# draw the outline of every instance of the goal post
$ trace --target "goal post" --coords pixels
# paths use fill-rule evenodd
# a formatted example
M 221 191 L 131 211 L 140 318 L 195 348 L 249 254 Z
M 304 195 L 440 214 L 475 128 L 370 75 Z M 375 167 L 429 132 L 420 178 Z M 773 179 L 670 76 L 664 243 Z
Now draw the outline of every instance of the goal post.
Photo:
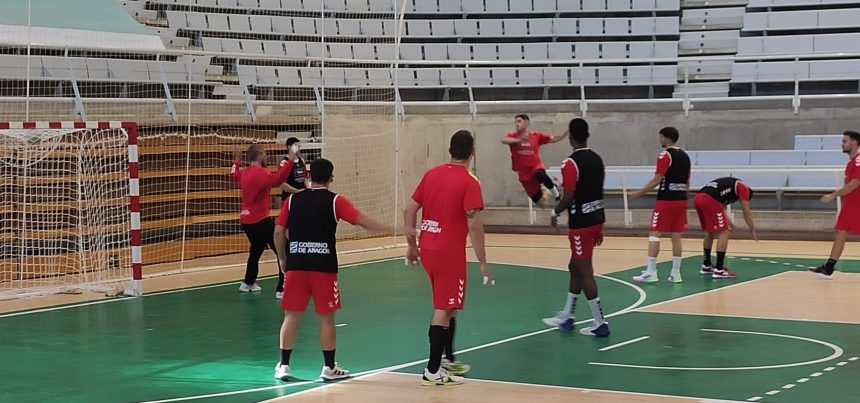
M 142 246 L 137 131 L 137 123 L 120 121 L 80 122 L 0 122 L 0 269 L 0 299 L 56 293 L 103 292 L 110 295 L 142 296 Z

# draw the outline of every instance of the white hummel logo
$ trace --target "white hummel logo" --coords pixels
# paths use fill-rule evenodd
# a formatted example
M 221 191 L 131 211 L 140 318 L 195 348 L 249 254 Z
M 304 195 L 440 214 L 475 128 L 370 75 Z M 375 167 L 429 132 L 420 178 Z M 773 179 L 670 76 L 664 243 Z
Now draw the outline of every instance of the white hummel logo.
M 449 304 L 453 305 L 454 303 L 454 298 L 449 298 L 448 303 Z
M 579 239 L 579 237 L 575 237 L 575 240 L 574 245 L 576 254 L 579 256 L 583 255 L 584 252 L 582 243 Z

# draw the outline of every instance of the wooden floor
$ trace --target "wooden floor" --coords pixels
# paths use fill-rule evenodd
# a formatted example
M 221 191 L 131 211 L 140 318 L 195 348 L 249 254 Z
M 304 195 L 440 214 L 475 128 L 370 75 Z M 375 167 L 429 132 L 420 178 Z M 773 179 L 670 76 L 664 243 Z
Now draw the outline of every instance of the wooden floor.
M 837 280 L 811 282 L 808 273 L 794 271 L 765 276 L 738 284 L 667 301 L 645 308 L 640 312 L 747 318 L 756 318 L 860 324 L 860 310 L 856 309 L 856 297 L 860 284 L 860 273 L 837 273 Z M 493 380 L 471 379 L 463 386 L 452 388 L 423 388 L 418 386 L 419 379 L 414 375 L 394 372 L 374 372 L 348 381 L 307 390 L 272 400 L 301 402 L 356 403 L 386 401 L 404 401 L 424 403 L 453 401 L 468 402 L 534 401 L 539 402 L 659 402 L 704 401 L 697 398 L 509 382 Z M 144 280 L 144 290 L 148 293 L 238 281 L 243 275 L 245 255 L 232 255 L 224 257 L 201 259 L 181 265 L 167 264 L 147 268 L 150 273 L 160 273 Z M 488 234 L 488 257 L 491 262 L 564 270 L 571 252 L 565 236 L 505 235 Z M 755 262 L 757 256 L 813 259 L 806 263 L 823 262 L 830 250 L 830 242 L 750 241 L 739 240 L 731 242 L 729 254 L 741 256 L 747 262 Z M 613 273 L 645 265 L 647 242 L 645 238 L 607 238 L 595 255 L 595 267 L 599 274 Z M 341 255 L 341 264 L 347 264 L 402 256 L 404 250 L 391 239 L 342 242 L 339 249 L 353 252 Z M 0 313 L 25 310 L 79 302 L 105 300 L 103 296 L 95 294 L 59 295 L 21 300 L 0 301 Z M 260 276 L 273 276 L 276 271 L 272 253 L 266 252 Z M 684 240 L 685 256 L 700 256 L 701 240 Z M 860 245 L 848 244 L 844 259 L 860 259 Z M 664 262 L 670 259 L 669 242 L 665 242 L 659 261 Z M 782 264 L 758 258 L 761 264 Z M 262 294 L 274 293 L 267 289 Z

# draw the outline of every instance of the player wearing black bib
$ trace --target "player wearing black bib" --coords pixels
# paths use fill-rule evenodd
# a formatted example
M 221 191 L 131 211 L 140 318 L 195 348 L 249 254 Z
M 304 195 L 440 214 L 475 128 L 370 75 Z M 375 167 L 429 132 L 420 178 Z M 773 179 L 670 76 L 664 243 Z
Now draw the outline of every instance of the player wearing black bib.
M 730 228 L 736 228 L 727 215 L 725 207 L 740 200 L 742 206 L 744 219 L 755 240 L 757 239 L 753 218 L 749 203 L 754 193 L 742 180 L 732 177 L 722 177 L 714 180 L 705 185 L 695 196 L 694 203 L 700 222 L 702 230 L 706 233 L 703 246 L 704 252 L 704 260 L 700 271 L 700 275 L 709 275 L 716 279 L 735 278 L 736 274 L 727 269 L 724 264 L 730 233 Z M 715 237 L 718 238 L 716 266 L 712 265 L 711 258 L 712 245 Z
M 308 178 L 305 161 L 299 154 L 301 148 L 301 144 L 299 138 L 291 137 L 286 140 L 286 145 L 288 149 L 288 154 L 283 160 L 292 164 L 290 173 L 280 187 L 282 189 L 281 198 L 281 202 L 286 201 L 290 195 L 300 192 L 306 188 Z M 279 279 L 276 291 L 276 298 L 280 300 L 283 296 L 283 283 L 284 285 L 283 273 L 279 273 Z
M 575 118 L 569 124 L 570 141 L 574 151 L 562 164 L 562 171 L 564 194 L 552 213 L 551 224 L 555 227 L 558 223 L 558 218 L 566 209 L 568 217 L 569 237 L 571 248 L 571 258 L 568 266 L 570 274 L 569 288 L 564 308 L 553 317 L 542 320 L 548 325 L 570 330 L 574 328 L 573 314 L 578 296 L 583 290 L 592 313 L 593 323 L 579 332 L 583 335 L 605 337 L 611 333 L 603 315 L 594 274 L 592 259 L 594 248 L 603 243 L 603 225 L 605 221 L 604 200 L 604 190 L 605 169 L 603 161 L 597 153 L 587 147 L 587 140 L 590 136 L 586 120 Z

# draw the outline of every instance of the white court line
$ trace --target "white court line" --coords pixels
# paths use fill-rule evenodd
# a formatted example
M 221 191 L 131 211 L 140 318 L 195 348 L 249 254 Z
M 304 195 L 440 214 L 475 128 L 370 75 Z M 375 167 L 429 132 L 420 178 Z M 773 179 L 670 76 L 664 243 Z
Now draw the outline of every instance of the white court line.
M 662 305 L 674 302 L 681 301 L 691 298 L 697 297 L 711 293 L 720 291 L 764 280 L 769 279 L 788 273 L 789 272 L 780 272 L 774 274 L 761 277 L 756 279 L 738 282 L 725 286 L 681 297 L 643 306 L 636 309 L 636 311 L 641 311 Z
M 0 319 L 8 317 L 20 316 L 29 314 L 40 313 L 63 310 L 80 307 L 123 301 L 132 301 L 136 298 L 114 298 L 66 305 L 15 312 L 3 314 L 0 314 Z M 198 290 L 229 286 L 235 283 L 235 280 L 230 282 L 220 283 L 179 289 L 162 291 L 145 294 L 141 297 L 149 297 Z M 340 266 L 341 269 L 363 265 L 378 263 L 401 259 L 401 257 L 389 258 L 356 263 Z M 266 276 L 259 279 L 273 278 L 276 276 Z M 233 265 L 226 265 L 223 267 L 229 267 Z
M 860 359 L 860 357 L 852 357 L 847 360 L 852 361 L 858 361 L 856 360 Z
M 699 329 L 705 332 L 730 333 L 778 337 L 805 341 L 826 346 L 834 351 L 830 356 L 814 360 L 802 362 L 783 364 L 760 366 L 734 367 L 681 367 L 659 366 L 652 366 L 625 364 L 594 362 L 590 362 L 587 364 L 601 366 L 645 369 L 692 371 L 728 371 L 751 370 L 773 369 L 795 367 L 809 365 L 829 361 L 838 358 L 844 354 L 842 348 L 834 344 L 815 339 L 808 338 L 797 336 L 771 333 L 717 329 Z M 830 367 L 824 371 L 832 371 L 835 367 Z
M 824 374 L 820 372 L 816 372 L 812 374 L 811 373 L 810 377 L 818 377 Z
M 804 383 L 809 381 L 809 379 L 807 378 L 801 378 L 797 380 L 796 383 Z
M 321 384 L 321 386 L 297 392 L 289 395 L 295 396 L 335 385 L 343 382 L 322 384 L 322 382 L 317 380 L 279 385 L 250 389 L 174 398 L 144 402 L 146 403 L 164 403 L 194 400 L 217 397 L 230 396 L 272 390 L 284 389 L 311 384 Z M 488 343 L 457 351 L 456 355 L 482 349 L 558 330 L 558 328 L 548 328 Z M 637 301 L 623 309 L 604 316 L 608 318 L 624 314 L 632 311 L 644 302 L 647 295 L 643 289 L 626 281 L 602 275 L 596 276 L 621 283 L 635 289 L 639 294 Z M 355 373 L 349 380 L 360 379 L 381 372 L 389 372 L 424 363 L 428 360 L 423 359 L 387 367 Z M 590 318 L 575 323 L 579 324 L 590 322 Z M 529 268 L 533 266 L 515 265 L 510 265 Z M 393 259 L 402 259 L 398 257 Z M 543 267 L 545 269 L 554 269 Z
M 692 316 L 721 317 L 745 319 L 757 319 L 783 321 L 803 322 L 814 323 L 828 323 L 839 324 L 856 325 L 860 324 L 855 321 L 846 321 L 824 320 L 800 318 L 785 318 L 762 316 L 752 316 L 729 314 L 707 313 L 661 311 L 646 311 L 652 313 L 685 315 Z M 648 307 L 642 308 L 647 309 Z
M 466 381 L 468 383 L 476 382 L 516 386 L 541 388 L 558 390 L 577 391 L 584 393 L 594 393 L 594 392 L 635 396 L 645 396 L 666 398 L 691 399 L 696 399 L 701 401 L 718 403 L 721 402 L 735 402 L 730 400 L 713 399 L 709 399 L 696 396 L 679 395 L 659 394 L 643 392 L 638 392 L 620 391 L 605 389 L 586 388 L 567 386 L 540 384 L 535 384 L 518 382 L 473 378 L 469 377 Z M 408 377 L 416 377 L 421 375 L 417 374 L 395 372 L 386 373 L 386 375 L 394 375 Z M 287 398 L 294 396 L 296 394 L 290 394 Z M 283 398 L 276 398 L 269 401 L 272 401 Z
M 797 385 L 793 384 L 788 384 L 781 387 L 784 389 L 791 389 L 795 387 Z
M 848 362 L 840 362 L 835 365 L 839 366 L 843 366 L 848 364 Z
M 826 372 L 830 372 L 836 369 L 834 368 L 836 367 L 828 367 L 823 370 Z
M 648 339 L 651 337 L 649 336 L 644 336 L 637 338 L 616 344 L 601 348 L 597 350 L 602 352 L 611 350 L 627 345 L 631 344 Z
M 763 398 L 759 396 L 755 396 L 757 397 L 753 397 L 746 400 L 749 401 L 754 402 L 762 399 Z
M 768 395 L 775 395 L 781 392 L 778 390 L 772 390 L 768 392 L 765 393 Z

